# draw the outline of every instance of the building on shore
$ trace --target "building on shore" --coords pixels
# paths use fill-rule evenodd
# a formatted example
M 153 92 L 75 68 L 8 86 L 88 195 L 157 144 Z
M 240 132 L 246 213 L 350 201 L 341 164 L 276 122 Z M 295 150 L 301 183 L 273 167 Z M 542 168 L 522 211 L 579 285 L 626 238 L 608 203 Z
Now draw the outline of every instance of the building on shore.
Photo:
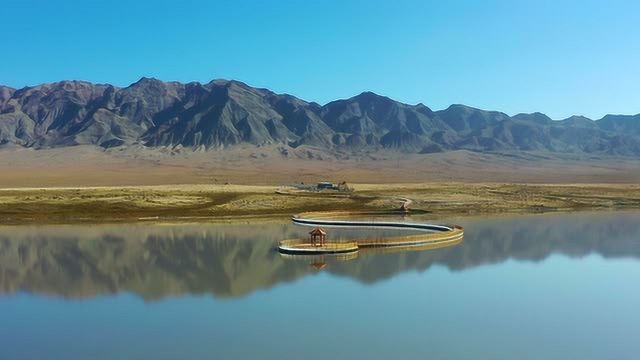
M 318 190 L 328 190 L 335 189 L 336 187 L 332 182 L 322 181 L 323 182 L 318 182 L 317 187 Z

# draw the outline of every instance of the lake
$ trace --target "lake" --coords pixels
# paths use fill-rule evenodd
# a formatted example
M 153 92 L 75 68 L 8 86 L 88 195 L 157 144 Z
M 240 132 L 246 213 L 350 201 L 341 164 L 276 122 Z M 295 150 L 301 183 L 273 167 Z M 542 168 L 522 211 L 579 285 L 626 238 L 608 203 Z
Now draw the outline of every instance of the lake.
M 382 252 L 361 252 L 354 258 L 294 258 L 281 256 L 275 249 L 278 240 L 305 236 L 310 229 L 285 222 L 234 224 L 144 224 L 0 226 L 0 360 L 84 359 L 524 359 L 640 359 L 640 212 L 591 212 L 587 213 L 444 219 L 438 222 L 465 226 L 465 240 L 456 246 L 424 251 Z M 395 231 L 329 229 L 330 236 L 342 238 L 389 235 Z

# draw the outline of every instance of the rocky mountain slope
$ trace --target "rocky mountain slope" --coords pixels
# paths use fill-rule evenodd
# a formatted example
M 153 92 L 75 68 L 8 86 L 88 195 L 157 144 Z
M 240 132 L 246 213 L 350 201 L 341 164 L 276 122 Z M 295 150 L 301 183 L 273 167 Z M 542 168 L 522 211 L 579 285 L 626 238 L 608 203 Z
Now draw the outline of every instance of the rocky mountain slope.
M 453 105 L 444 110 L 434 112 L 423 104 L 409 105 L 369 92 L 323 105 L 302 100 L 290 95 L 276 94 L 266 89 L 254 88 L 237 81 L 215 80 L 206 84 L 170 82 L 147 78 L 142 79 L 125 88 L 79 81 L 66 81 L 18 89 L 0 86 L 0 145 L 15 145 L 37 149 L 87 144 L 108 148 L 122 145 L 139 144 L 151 147 L 161 146 L 217 149 L 243 143 L 258 145 L 279 144 L 294 147 L 304 145 L 329 150 L 356 151 L 364 149 L 395 149 L 406 152 L 425 153 L 459 149 L 478 151 L 537 151 L 635 156 L 640 155 L 640 115 L 608 115 L 597 121 L 577 116 L 562 120 L 553 120 L 541 113 L 509 115 L 499 112 L 482 110 L 462 105 Z

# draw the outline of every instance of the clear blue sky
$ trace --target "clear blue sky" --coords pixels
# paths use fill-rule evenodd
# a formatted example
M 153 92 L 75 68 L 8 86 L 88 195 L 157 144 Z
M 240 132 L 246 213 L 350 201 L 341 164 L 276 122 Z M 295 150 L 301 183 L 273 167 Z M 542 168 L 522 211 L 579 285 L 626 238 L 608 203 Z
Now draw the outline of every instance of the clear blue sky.
M 507 1 L 428 1 L 424 0 L 352 1 L 186 1 L 134 0 L 84 1 L 58 0 L 1 0 L 2 50 L 0 56 L 0 84 L 18 87 L 68 79 L 79 79 L 125 86 L 144 76 L 168 80 L 207 82 L 215 78 L 237 79 L 252 85 L 292 94 L 307 100 L 323 103 L 369 90 L 409 103 L 421 102 L 435 110 L 459 103 L 509 113 L 541 111 L 557 119 L 580 113 L 596 119 L 607 113 L 640 114 L 640 1 Z

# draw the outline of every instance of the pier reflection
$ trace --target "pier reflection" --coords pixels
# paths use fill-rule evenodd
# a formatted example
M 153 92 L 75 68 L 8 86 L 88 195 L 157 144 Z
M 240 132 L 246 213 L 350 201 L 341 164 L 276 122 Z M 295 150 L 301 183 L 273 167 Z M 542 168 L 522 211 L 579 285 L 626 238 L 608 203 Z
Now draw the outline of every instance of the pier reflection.
M 454 271 L 463 271 L 468 268 L 497 263 L 510 259 L 537 262 L 555 253 L 571 257 L 598 254 L 604 257 L 627 257 L 640 260 L 640 213 L 587 213 L 580 214 L 523 216 L 479 219 L 454 219 L 465 227 L 465 240 L 456 246 L 416 251 L 382 252 L 375 251 L 360 252 L 355 258 L 333 258 L 293 260 L 282 256 L 274 249 L 279 239 L 301 236 L 309 229 L 287 224 L 116 225 L 30 226 L 0 227 L 0 291 L 5 294 L 26 291 L 37 294 L 77 298 L 128 292 L 149 300 L 188 294 L 211 294 L 217 297 L 236 297 L 316 273 L 319 267 L 326 273 L 349 277 L 362 283 L 373 283 L 407 271 L 425 271 L 434 266 L 442 266 Z

